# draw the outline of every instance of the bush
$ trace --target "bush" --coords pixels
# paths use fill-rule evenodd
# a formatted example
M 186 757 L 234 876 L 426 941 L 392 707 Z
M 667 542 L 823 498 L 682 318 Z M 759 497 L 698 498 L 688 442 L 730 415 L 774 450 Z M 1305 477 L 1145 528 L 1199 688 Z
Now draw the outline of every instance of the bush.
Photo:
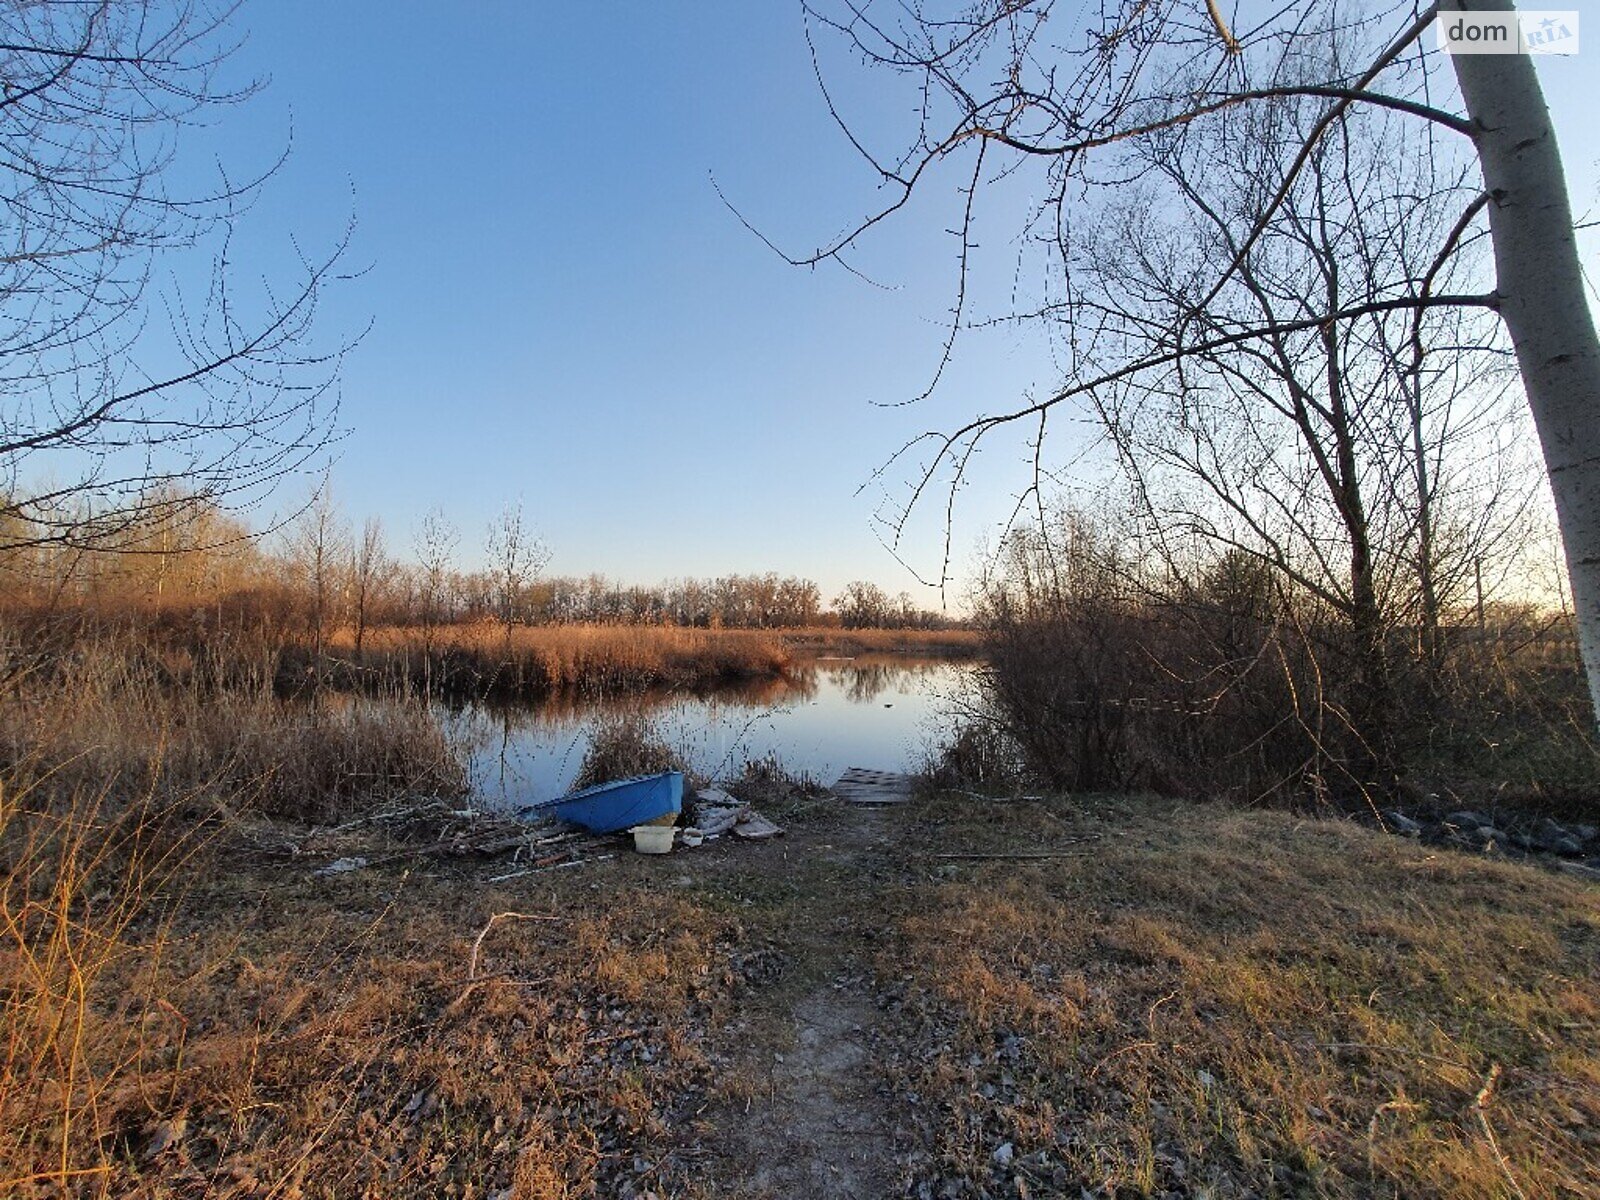
M 669 770 L 689 773 L 682 756 L 667 745 L 659 731 L 645 715 L 634 711 L 606 714 L 595 725 L 574 786 L 579 789 L 601 783 Z
M 955 728 L 948 738 L 933 747 L 925 764 L 923 773 L 929 785 L 936 789 L 1002 791 L 1021 785 L 1025 778 L 1020 748 L 1001 723 L 993 718 L 982 715 L 970 717 Z
M 1016 745 L 1026 771 L 1048 785 L 1076 792 L 1133 791 L 1369 809 L 1438 792 L 1460 808 L 1468 800 L 1522 800 L 1573 817 L 1591 815 L 1600 769 L 1581 675 L 1565 623 L 1502 612 L 1481 628 L 1457 618 L 1433 658 L 1420 654 L 1416 630 L 1394 626 L 1378 633 L 1375 673 L 1372 646 L 1329 606 L 1233 556 L 1188 581 L 1087 555 L 1060 581 L 1030 562 L 1030 572 L 992 583 L 985 598 L 989 668 L 981 675 L 987 708 Z

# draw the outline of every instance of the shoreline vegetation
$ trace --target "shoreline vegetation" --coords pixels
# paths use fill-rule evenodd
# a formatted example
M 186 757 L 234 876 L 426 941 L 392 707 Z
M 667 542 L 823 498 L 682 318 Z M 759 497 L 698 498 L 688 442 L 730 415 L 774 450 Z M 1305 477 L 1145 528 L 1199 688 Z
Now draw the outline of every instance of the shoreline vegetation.
M 740 1195 L 751 1109 L 773 1101 L 772 1054 L 827 1070 L 830 1057 L 803 1041 L 808 1016 L 842 1003 L 839 1037 L 865 1046 L 833 1114 L 872 1131 L 867 1194 L 1164 1196 L 1202 1183 L 1218 1194 L 1500 1196 L 1509 1177 L 1534 1190 L 1566 1187 L 1600 1151 L 1598 887 L 1534 863 L 1422 844 L 1356 825 L 1226 802 L 1093 793 L 1033 784 L 1001 729 L 968 725 L 941 761 L 946 789 L 873 820 L 769 764 L 726 785 L 788 828 L 780 843 L 683 851 L 663 865 L 628 852 L 510 880 L 506 863 L 441 851 L 466 821 L 465 774 L 430 701 L 459 694 L 568 695 L 786 674 L 832 658 L 984 654 L 985 635 L 969 630 L 709 630 L 660 626 L 463 624 L 367 628 L 356 676 L 352 630 L 325 628 L 323 637 L 186 610 L 115 620 L 89 613 L 6 621 L 0 767 L 0 1191 L 24 1197 L 450 1195 L 525 1200 L 651 1193 L 680 1200 Z M 647 721 L 598 737 L 592 771 L 624 774 L 666 765 Z M 784 1137 L 773 1171 L 805 1174 L 834 1159 L 838 1136 L 805 1126 Z M 339 859 L 373 864 L 347 874 L 320 874 Z
M 660 688 L 706 689 L 729 683 L 786 677 L 814 660 L 879 655 L 973 659 L 981 653 L 982 636 L 974 630 L 842 629 L 822 627 L 774 630 L 700 629 L 653 625 L 578 625 L 502 627 L 484 622 L 429 630 L 421 627 L 386 628 L 369 633 L 358 655 L 348 630 L 330 639 L 320 659 L 323 684 L 339 689 L 397 688 L 448 698 L 540 699 L 564 692 L 604 696 Z M 316 649 L 301 641 L 284 649 L 279 675 L 280 689 L 299 690 L 318 677 Z
M 465 752 L 451 743 L 429 706 L 473 702 L 586 704 L 602 698 L 769 682 L 781 686 L 831 658 L 970 657 L 980 652 L 980 635 L 970 630 L 705 630 L 657 626 L 500 627 L 488 624 L 368 629 L 358 656 L 350 630 L 331 631 L 319 652 L 309 639 L 261 624 L 220 623 L 202 610 L 129 615 L 16 613 L 0 621 L 0 786 L 60 798 L 91 794 L 107 805 L 148 806 L 178 795 L 195 814 L 217 809 L 312 821 L 356 814 L 403 793 L 463 795 L 467 787 Z

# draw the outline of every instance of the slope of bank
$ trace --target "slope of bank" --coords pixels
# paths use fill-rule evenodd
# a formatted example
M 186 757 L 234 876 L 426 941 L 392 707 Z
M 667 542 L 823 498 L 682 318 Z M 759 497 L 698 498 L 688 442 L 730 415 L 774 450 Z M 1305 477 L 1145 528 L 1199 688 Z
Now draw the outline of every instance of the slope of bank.
M 314 836 L 286 825 L 235 828 L 120 928 L 120 951 L 77 973 L 93 997 L 65 1057 L 24 1062 L 28 987 L 48 957 L 7 941 L 9 1083 L 1 1175 L 23 1194 L 549 1197 L 970 1196 L 1587 1195 L 1600 1163 L 1600 887 L 1537 866 L 1442 850 L 1348 824 L 1174 802 L 1084 798 L 994 802 L 943 796 L 895 810 L 853 810 L 823 795 L 767 794 L 761 808 L 789 829 L 784 838 L 645 857 L 631 853 L 497 882 L 505 864 L 402 853 L 418 834 L 373 826 Z M 77 911 L 80 926 L 114 906 L 91 880 Z M 332 854 L 372 857 L 367 870 L 316 876 Z M 72 1130 L 52 1118 L 65 1094 L 77 1098 Z M 20 921 L 8 937 L 45 936 L 45 925 Z

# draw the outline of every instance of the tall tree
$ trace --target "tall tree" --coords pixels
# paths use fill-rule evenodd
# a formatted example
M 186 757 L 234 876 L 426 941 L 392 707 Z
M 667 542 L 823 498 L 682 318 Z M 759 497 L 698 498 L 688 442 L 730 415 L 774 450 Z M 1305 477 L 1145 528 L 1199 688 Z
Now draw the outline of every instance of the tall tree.
M 287 532 L 287 546 L 291 563 L 299 577 L 308 605 L 307 622 L 312 639 L 316 679 L 320 685 L 328 636 L 337 624 L 346 581 L 346 570 L 351 558 L 349 530 L 334 501 L 329 477 L 325 473 L 314 496 Z
M 1544 455 L 1566 551 L 1580 641 L 1596 711 L 1600 715 L 1600 427 L 1592 413 L 1600 388 L 1600 347 L 1584 293 L 1560 156 L 1532 62 L 1523 55 L 1456 55 L 1448 68 L 1423 39 L 1440 12 L 1484 12 L 1515 20 L 1512 0 L 1446 0 L 1422 10 L 1397 4 L 1373 10 L 1330 0 L 1294 0 L 1277 8 L 1241 8 L 1232 24 L 1207 0 L 1113 0 L 1093 14 L 1049 0 L 981 0 L 977 3 L 885 5 L 807 3 L 812 30 L 835 33 L 855 58 L 910 78 L 919 98 L 917 126 L 893 153 L 875 152 L 828 96 L 829 107 L 891 197 L 840 237 L 795 262 L 846 261 L 869 233 L 904 209 L 945 169 L 954 170 L 958 277 L 943 370 L 958 331 L 970 321 L 972 262 L 987 197 L 1003 197 L 1034 172 L 1025 243 L 1042 247 L 1056 267 L 1034 314 L 1068 321 L 1063 379 L 1045 396 L 911 440 L 895 457 L 925 456 L 913 467 L 908 514 L 934 486 L 956 494 L 978 442 L 999 428 L 1017 425 L 1042 442 L 1052 412 L 1066 402 L 1094 397 L 1143 374 L 1233 346 L 1256 352 L 1277 337 L 1344 325 L 1380 314 L 1467 305 L 1498 313 L 1511 337 Z M 1428 256 L 1443 268 L 1474 229 L 1487 219 L 1497 269 L 1491 285 L 1451 294 L 1426 284 L 1334 306 L 1319 302 L 1303 315 L 1219 330 L 1206 316 L 1249 263 L 1326 136 L 1343 115 L 1368 108 L 1389 110 L 1466 140 L 1481 165 L 1484 188 L 1441 222 L 1447 231 Z M 1194 303 L 1170 328 L 1131 347 L 1097 335 L 1107 296 L 1083 289 L 1067 268 L 1082 216 L 1145 172 L 1139 149 L 1212 115 L 1279 101 L 1293 95 L 1318 105 L 1304 136 L 1273 165 L 1231 254 L 1193 287 Z M 1439 99 L 1449 72 L 1459 86 L 1460 110 Z M 1168 189 L 1162 202 L 1183 206 L 1190 198 Z
M 368 517 L 363 524 L 361 535 L 354 546 L 351 568 L 352 588 L 352 612 L 355 628 L 354 654 L 359 662 L 375 601 L 392 567 L 386 548 L 380 520 L 376 517 Z
M 491 523 L 487 532 L 486 549 L 493 583 L 494 601 L 508 650 L 519 607 L 527 590 L 549 561 L 550 553 L 547 547 L 527 524 L 522 502 L 507 505 Z
M 1315 143 L 1303 171 L 1228 282 L 1197 309 L 1253 224 L 1256 197 L 1277 185 L 1274 169 L 1318 115 L 1306 97 L 1287 96 L 1190 124 L 1144 143 L 1145 181 L 1108 206 L 1069 262 L 1080 285 L 1104 297 L 1097 327 L 1123 350 L 1156 354 L 1173 325 L 1192 320 L 1212 343 L 1239 329 L 1273 327 L 1268 338 L 1212 346 L 1099 389 L 1091 397 L 1145 516 L 1183 541 L 1193 534 L 1259 558 L 1327 614 L 1318 627 L 1343 679 L 1339 714 L 1369 753 L 1351 767 L 1362 782 L 1397 778 L 1393 677 L 1402 646 L 1394 631 L 1421 623 L 1424 645 L 1434 641 L 1439 603 L 1468 560 L 1493 552 L 1506 527 L 1523 513 L 1519 489 L 1485 463 L 1516 414 L 1504 391 L 1506 350 L 1481 312 L 1459 307 L 1384 310 L 1381 303 L 1441 283 L 1433 264 L 1440 214 L 1473 195 L 1462 167 L 1388 113 L 1347 112 Z M 1363 306 L 1380 306 L 1359 319 L 1293 328 L 1306 317 Z M 1459 466 L 1470 462 L 1481 479 L 1462 486 Z M 1159 203 L 1168 188 L 1186 199 L 1182 206 Z
M 312 330 L 318 302 L 334 273 L 340 247 L 319 260 L 298 258 L 295 272 L 252 290 L 235 287 L 229 238 L 276 164 L 243 178 L 218 167 L 208 188 L 185 154 L 188 129 L 251 97 L 256 84 L 226 79 L 235 3 L 203 0 L 41 0 L 0 6 L 0 214 L 0 517 L 25 520 L 29 542 L 104 551 L 174 494 L 199 507 L 260 495 L 263 489 L 320 454 L 335 430 L 336 404 L 331 387 L 345 345 L 318 345 Z M 191 288 L 157 282 L 187 274 L 197 281 Z

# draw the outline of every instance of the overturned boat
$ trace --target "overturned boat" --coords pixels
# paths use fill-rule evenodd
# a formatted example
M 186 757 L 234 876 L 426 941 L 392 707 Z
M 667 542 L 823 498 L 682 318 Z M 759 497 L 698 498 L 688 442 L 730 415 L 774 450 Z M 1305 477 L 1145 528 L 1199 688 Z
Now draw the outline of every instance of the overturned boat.
M 560 819 L 595 833 L 611 833 L 647 823 L 681 811 L 685 777 L 681 772 L 669 771 L 598 784 L 539 806 L 542 811 L 552 812 Z

